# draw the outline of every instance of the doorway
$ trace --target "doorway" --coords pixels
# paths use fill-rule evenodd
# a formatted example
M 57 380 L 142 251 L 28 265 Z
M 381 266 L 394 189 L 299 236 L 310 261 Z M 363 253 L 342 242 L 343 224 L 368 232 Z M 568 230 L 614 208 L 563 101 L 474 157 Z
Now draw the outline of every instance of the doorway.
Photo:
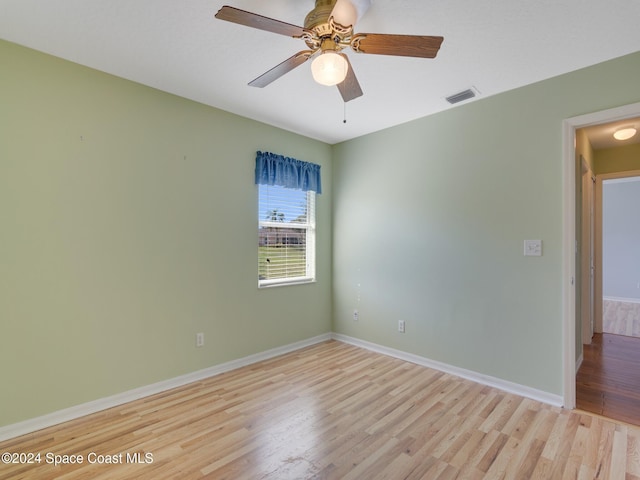
M 636 298 L 640 301 L 640 279 L 629 281 L 640 273 L 640 255 L 634 250 L 640 239 L 640 221 L 634 207 L 640 200 L 640 181 L 636 190 L 628 179 L 638 173 L 633 169 L 640 168 L 640 147 L 637 139 L 622 143 L 613 140 L 613 132 L 627 124 L 640 125 L 640 119 L 630 116 L 611 122 L 600 121 L 575 130 L 576 186 L 576 248 L 575 271 L 576 275 L 575 344 L 576 348 L 575 407 L 623 421 L 640 424 L 640 362 L 640 322 L 638 322 L 638 338 L 628 339 L 620 335 L 622 327 L 632 332 L 635 325 L 623 325 L 623 316 L 613 309 L 616 300 Z M 629 194 L 638 196 L 637 200 L 629 200 Z
M 576 227 L 580 225 L 581 213 L 577 210 L 578 204 L 577 197 L 582 179 L 579 166 L 576 170 L 576 155 L 578 148 L 576 132 L 583 128 L 640 118 L 640 103 L 624 106 L 571 118 L 563 121 L 563 205 L 563 275 L 566 283 L 563 289 L 563 402 L 565 408 L 572 409 L 576 407 L 576 374 L 583 360 L 583 345 L 582 318 L 580 314 L 582 307 L 582 281 L 580 273 L 579 236 Z M 596 211 L 594 222 L 596 232 L 594 242 L 593 329 L 596 333 L 601 327 L 602 311 L 602 282 L 601 273 L 598 269 L 598 220 Z
M 640 318 L 635 322 L 633 304 L 640 306 L 640 287 L 636 278 L 640 273 L 640 255 L 636 248 L 640 238 L 640 218 L 636 206 L 640 200 L 640 177 L 633 177 L 633 171 L 623 171 L 596 176 L 595 209 L 596 213 L 595 230 L 597 242 L 595 266 L 599 288 L 599 321 L 594 327 L 593 336 L 583 343 L 583 360 L 576 374 L 576 404 L 577 408 L 636 425 L 640 425 Z M 581 208 L 584 217 L 580 219 L 583 225 L 588 224 L 590 213 L 588 208 Z M 583 284 L 581 290 L 586 292 L 591 286 Z M 588 275 L 581 275 L 584 280 Z

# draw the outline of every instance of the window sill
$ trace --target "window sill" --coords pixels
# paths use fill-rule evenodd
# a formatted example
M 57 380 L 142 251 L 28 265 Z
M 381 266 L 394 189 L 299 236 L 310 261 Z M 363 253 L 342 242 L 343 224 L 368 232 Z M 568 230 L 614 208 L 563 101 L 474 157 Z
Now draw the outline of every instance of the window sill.
M 258 282 L 258 289 L 286 286 L 308 284 L 312 283 L 316 283 L 316 278 L 295 278 L 293 279 L 264 280 Z

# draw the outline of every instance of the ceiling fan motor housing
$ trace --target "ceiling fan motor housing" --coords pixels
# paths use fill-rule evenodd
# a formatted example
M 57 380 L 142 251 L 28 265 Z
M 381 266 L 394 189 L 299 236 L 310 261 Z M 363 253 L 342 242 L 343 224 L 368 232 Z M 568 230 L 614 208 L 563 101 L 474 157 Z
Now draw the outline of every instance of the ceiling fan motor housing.
M 319 27 L 322 29 L 326 28 L 327 30 L 326 34 L 330 34 L 329 19 L 331 13 L 334 7 L 336 0 L 316 0 L 314 9 L 309 12 L 305 18 L 304 25 L 306 29 L 318 31 L 317 28 Z M 320 32 L 317 33 L 322 36 Z

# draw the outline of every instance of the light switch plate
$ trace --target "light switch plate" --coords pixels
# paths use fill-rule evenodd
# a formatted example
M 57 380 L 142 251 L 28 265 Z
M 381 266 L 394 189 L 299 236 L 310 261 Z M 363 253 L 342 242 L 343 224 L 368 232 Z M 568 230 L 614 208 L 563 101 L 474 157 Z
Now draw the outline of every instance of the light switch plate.
M 524 256 L 542 256 L 542 240 L 524 240 Z

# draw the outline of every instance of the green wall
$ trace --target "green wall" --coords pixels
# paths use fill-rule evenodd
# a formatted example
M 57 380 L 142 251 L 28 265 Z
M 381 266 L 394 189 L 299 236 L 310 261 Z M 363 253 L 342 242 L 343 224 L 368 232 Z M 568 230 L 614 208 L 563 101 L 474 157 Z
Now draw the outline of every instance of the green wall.
M 563 395 L 562 342 L 562 217 L 563 178 L 562 119 L 640 101 L 637 79 L 640 72 L 640 54 L 635 54 L 478 101 L 334 146 L 334 282 L 334 331 L 558 395 Z M 543 257 L 523 257 L 524 239 L 543 239 Z M 406 334 L 397 332 L 397 320 L 406 321 Z M 353 308 L 359 309 L 359 321 L 352 320 Z
M 0 42 L 0 360 L 3 370 L 0 392 L 0 426 L 6 425 L 236 359 L 331 331 L 331 147 L 321 143 L 5 42 Z M 257 289 L 257 189 L 253 182 L 255 151 L 271 151 L 321 164 L 324 193 L 318 197 L 317 283 L 284 288 Z M 195 333 L 205 332 L 205 347 L 195 348 Z

